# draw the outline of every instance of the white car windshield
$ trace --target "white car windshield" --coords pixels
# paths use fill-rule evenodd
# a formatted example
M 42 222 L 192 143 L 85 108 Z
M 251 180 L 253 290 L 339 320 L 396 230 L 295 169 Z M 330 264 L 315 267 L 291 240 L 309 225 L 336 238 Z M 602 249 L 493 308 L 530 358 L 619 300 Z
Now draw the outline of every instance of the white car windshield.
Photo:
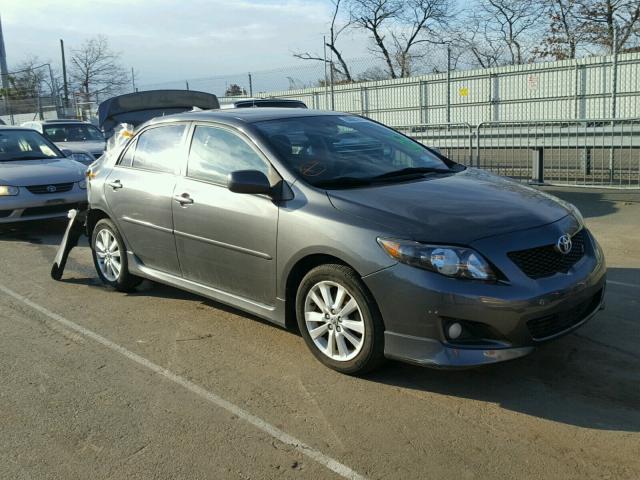
M 58 149 L 40 134 L 32 130 L 8 130 L 0 129 L 0 162 L 43 159 L 61 157 L 62 155 Z

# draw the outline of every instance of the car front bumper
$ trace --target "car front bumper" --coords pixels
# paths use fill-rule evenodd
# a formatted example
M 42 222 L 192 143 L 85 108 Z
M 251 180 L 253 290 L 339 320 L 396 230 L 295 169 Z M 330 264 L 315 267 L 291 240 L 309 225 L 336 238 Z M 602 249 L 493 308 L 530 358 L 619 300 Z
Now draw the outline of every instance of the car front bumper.
M 402 264 L 398 264 L 362 278 L 376 300 L 385 324 L 385 355 L 390 358 L 421 365 L 442 368 L 462 368 L 511 360 L 531 353 L 537 345 L 564 335 L 578 328 L 595 315 L 603 307 L 606 278 L 606 265 L 599 247 L 589 234 L 590 241 L 584 256 L 567 272 L 536 280 L 528 278 L 504 257 L 495 262 L 502 272 L 507 274 L 508 282 L 494 284 L 453 279 Z M 481 329 L 487 335 L 458 343 L 447 339 L 445 328 L 451 321 Z M 472 246 L 492 260 L 497 257 L 485 254 L 488 249 L 501 247 L 500 242 L 492 241 Z M 537 335 L 534 326 L 542 324 L 553 331 L 550 335 Z M 515 237 L 506 244 L 519 241 Z
M 87 201 L 87 191 L 79 188 L 76 182 L 70 191 L 61 193 L 41 194 L 32 194 L 25 188 L 21 186 L 19 195 L 8 197 L 0 197 L 0 224 L 37 220 L 60 218 L 66 217 L 69 210 L 74 209 L 78 209 L 82 210 L 86 207 Z

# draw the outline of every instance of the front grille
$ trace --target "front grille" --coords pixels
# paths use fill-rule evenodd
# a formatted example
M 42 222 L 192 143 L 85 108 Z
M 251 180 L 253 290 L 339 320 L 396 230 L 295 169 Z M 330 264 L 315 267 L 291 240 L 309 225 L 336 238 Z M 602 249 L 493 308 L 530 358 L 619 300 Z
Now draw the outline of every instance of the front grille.
M 22 212 L 22 217 L 33 216 L 56 214 L 58 213 L 63 214 L 67 212 L 72 209 L 82 209 L 83 205 L 78 203 L 70 203 L 68 204 L 64 204 L 45 206 L 27 208 Z
M 14 211 L 12 210 L 0 210 L 0 218 L 5 218 L 9 216 Z
M 600 290 L 598 293 L 589 299 L 580 303 L 567 311 L 530 320 L 526 323 L 533 340 L 541 341 L 559 334 L 578 324 L 597 308 L 602 300 L 603 290 Z
M 508 253 L 509 258 L 529 277 L 535 279 L 551 276 L 557 273 L 565 273 L 584 256 L 587 240 L 586 230 L 582 229 L 572 237 L 572 250 L 566 255 L 559 252 L 554 245 L 549 245 L 518 251 Z
M 73 187 L 73 182 L 69 183 L 50 184 L 40 185 L 34 185 L 25 187 L 32 193 L 35 194 L 53 194 L 62 193 L 70 191 Z

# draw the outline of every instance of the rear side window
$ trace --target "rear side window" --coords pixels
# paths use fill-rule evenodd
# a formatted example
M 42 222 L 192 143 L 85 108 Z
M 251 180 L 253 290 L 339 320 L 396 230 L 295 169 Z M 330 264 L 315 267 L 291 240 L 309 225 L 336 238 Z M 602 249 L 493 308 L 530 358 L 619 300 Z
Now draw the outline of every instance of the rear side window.
M 194 133 L 189 156 L 187 176 L 196 179 L 226 185 L 228 173 L 239 170 L 258 170 L 269 176 L 269 165 L 244 139 L 233 133 L 220 128 L 205 126 L 197 126 Z
M 144 132 L 138 136 L 132 163 L 132 167 L 162 172 L 167 172 L 172 173 L 180 163 L 180 158 L 182 143 L 182 138 L 187 125 L 182 124 L 180 125 L 169 125 L 152 128 Z

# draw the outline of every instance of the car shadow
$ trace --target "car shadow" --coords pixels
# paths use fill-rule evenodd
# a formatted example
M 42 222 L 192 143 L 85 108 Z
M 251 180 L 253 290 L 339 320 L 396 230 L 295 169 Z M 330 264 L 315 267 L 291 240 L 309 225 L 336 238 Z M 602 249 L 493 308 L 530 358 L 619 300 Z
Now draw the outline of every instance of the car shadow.
M 0 224 L 0 241 L 14 241 L 23 242 L 40 245 L 59 245 L 66 228 L 68 221 L 67 219 L 56 219 L 52 220 L 32 221 L 22 223 Z M 81 245 L 86 243 L 86 239 L 82 238 Z
M 640 432 L 640 350 L 636 347 L 640 341 L 640 320 L 637 313 L 640 302 L 640 281 L 631 283 L 632 279 L 640 279 L 640 269 L 611 268 L 608 278 L 624 279 L 630 282 L 624 285 L 612 284 L 607 285 L 606 307 L 585 325 L 567 336 L 541 346 L 529 356 L 515 361 L 466 370 L 435 370 L 393 362 L 386 368 L 368 375 L 367 380 L 409 389 L 435 393 L 497 404 L 506 409 L 548 420 L 586 428 Z

